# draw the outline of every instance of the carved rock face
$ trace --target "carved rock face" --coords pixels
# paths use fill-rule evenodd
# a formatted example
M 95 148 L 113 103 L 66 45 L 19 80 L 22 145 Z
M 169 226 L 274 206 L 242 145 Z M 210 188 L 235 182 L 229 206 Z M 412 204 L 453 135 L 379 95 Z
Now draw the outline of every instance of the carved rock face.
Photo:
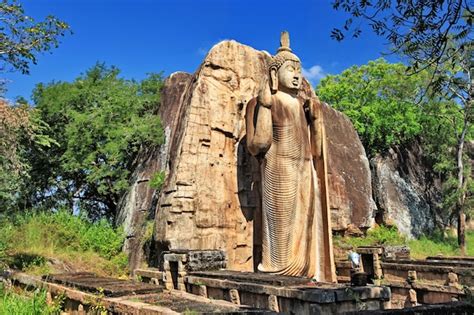
M 225 41 L 214 46 L 194 75 L 174 74 L 166 81 L 160 112 L 166 135 L 166 143 L 160 148 L 159 159 L 151 155 L 148 148 L 143 148 L 144 162 L 137 171 L 141 175 L 134 178 L 132 191 L 124 199 L 123 207 L 126 229 L 132 231 L 129 235 L 142 235 L 145 219 L 135 220 L 133 216 L 146 217 L 146 210 L 156 211 L 154 238 L 158 243 L 158 251 L 168 249 L 224 249 L 228 259 L 228 269 L 253 271 L 261 258 L 261 214 L 258 202 L 260 177 L 257 160 L 247 152 L 244 116 L 247 102 L 256 96 L 268 72 L 268 61 L 265 53 L 233 41 Z M 344 230 L 350 222 L 357 226 L 367 224 L 365 218 L 371 215 L 370 173 L 364 162 L 365 154 L 355 131 L 346 116 L 325 105 L 323 109 L 328 137 L 330 201 L 334 229 Z M 148 185 L 145 181 L 160 169 L 166 171 L 167 179 L 160 193 L 152 199 L 152 194 L 134 194 L 138 185 Z M 302 80 L 299 93 L 307 98 L 315 95 L 307 80 Z M 126 248 L 130 251 L 138 251 L 140 246 L 133 244 Z
M 296 93 L 301 87 L 302 81 L 301 66 L 299 62 L 293 61 L 285 61 L 282 66 L 278 70 L 277 74 L 278 80 L 278 89 L 284 92 L 289 92 Z

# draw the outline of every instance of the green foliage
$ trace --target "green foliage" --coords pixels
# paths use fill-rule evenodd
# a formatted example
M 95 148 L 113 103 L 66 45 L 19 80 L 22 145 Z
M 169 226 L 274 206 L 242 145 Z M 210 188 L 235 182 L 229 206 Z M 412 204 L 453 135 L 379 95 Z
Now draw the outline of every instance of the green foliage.
M 407 239 L 397 231 L 399 230 L 395 227 L 388 227 L 381 225 L 368 230 L 367 235 L 363 237 L 335 237 L 334 240 L 335 245 L 341 247 L 349 246 L 355 248 L 362 246 L 389 245 L 402 245 L 406 243 Z
M 151 176 L 149 183 L 149 186 L 154 189 L 159 190 L 160 190 L 165 181 L 166 177 L 166 175 L 164 171 L 160 171 L 155 173 Z
M 94 217 L 100 217 L 104 214 L 113 217 L 120 197 L 129 185 L 130 172 L 135 166 L 137 153 L 140 148 L 158 145 L 163 141 L 163 133 L 160 120 L 156 113 L 160 99 L 160 92 L 163 82 L 161 75 L 151 74 L 141 82 L 130 81 L 119 77 L 119 70 L 114 67 L 107 67 L 103 64 L 98 64 L 72 82 L 53 82 L 47 85 L 39 84 L 35 89 L 33 95 L 34 102 L 42 120 L 51 126 L 49 136 L 59 143 L 59 147 L 51 147 L 45 150 L 38 150 L 35 145 L 30 152 L 32 190 L 27 193 L 25 205 L 34 206 L 40 204 L 46 208 L 57 208 L 63 205 L 71 207 L 73 202 Z
M 34 143 L 39 150 L 57 143 L 45 134 L 48 129 L 47 125 L 39 118 L 35 110 L 31 109 L 27 105 L 18 103 L 14 105 L 0 100 L 0 207 L 4 212 L 8 209 L 11 211 L 19 201 L 19 191 L 21 191 L 29 184 L 29 174 L 30 166 L 26 158 L 26 154 L 30 145 Z
M 442 184 L 443 198 L 441 209 L 442 208 L 447 216 L 455 212 L 462 193 L 466 195 L 464 210 L 467 215 L 474 215 L 474 181 L 471 175 L 472 169 L 469 156 L 464 151 L 463 158 L 463 174 L 465 184 L 463 188 L 459 190 L 457 152 L 459 144 L 460 135 L 463 129 L 465 108 L 460 107 L 456 102 L 439 100 L 426 105 L 424 109 L 426 114 L 421 117 L 421 123 L 423 126 L 423 147 L 425 156 L 433 166 L 433 170 L 438 173 L 443 180 Z M 474 130 L 471 125 L 464 141 L 468 141 L 474 138 Z
M 47 51 L 59 45 L 59 37 L 64 35 L 68 31 L 69 27 L 66 23 L 52 16 L 47 16 L 45 20 L 40 22 L 35 22 L 33 18 L 26 15 L 22 6 L 17 0 L 5 0 L 0 3 L 0 41 L 0 71 L 18 70 L 24 73 L 29 73 L 29 66 L 30 62 L 36 64 L 36 54 Z
M 121 250 L 125 237 L 122 228 L 114 229 L 108 221 L 103 220 L 92 222 L 83 217 L 73 215 L 64 210 L 55 212 L 32 212 L 19 214 L 11 219 L 4 219 L 0 228 L 0 238 L 4 246 L 3 262 L 22 270 L 27 270 L 44 266 L 48 258 L 54 258 L 70 260 L 74 265 L 79 256 L 90 269 L 101 268 L 112 274 L 126 274 L 127 256 Z
M 378 59 L 360 67 L 354 66 L 337 75 L 331 75 L 321 80 L 316 90 L 317 95 L 324 101 L 329 103 L 349 117 L 357 130 L 367 151 L 372 154 L 386 150 L 391 146 L 409 141 L 421 132 L 422 126 L 420 121 L 421 113 L 420 107 L 414 102 L 421 100 L 426 77 L 426 73 L 410 76 L 406 76 L 406 67 L 402 64 L 389 64 L 383 59 Z
M 473 138 L 472 125 L 465 126 L 472 118 L 468 112 L 468 106 L 456 101 L 463 97 L 461 79 L 455 81 L 460 84 L 456 90 L 453 84 L 441 91 L 427 87 L 433 73 L 427 70 L 408 76 L 406 67 L 402 64 L 389 64 L 381 58 L 359 67 L 354 66 L 338 75 L 331 75 L 322 80 L 315 90 L 322 100 L 331 104 L 337 109 L 345 113 L 353 123 L 369 156 L 384 152 L 391 147 L 416 141 L 421 144 L 426 165 L 432 166 L 437 176 L 443 180 L 443 201 L 441 207 L 447 217 L 454 213 L 464 193 L 466 197 L 463 207 L 468 215 L 472 215 L 474 188 L 469 160 L 465 154 L 463 167 L 464 181 L 464 188 L 459 190 L 458 171 L 459 167 L 456 156 L 463 130 L 467 130 L 465 141 Z M 445 68 L 445 76 L 455 79 L 458 67 Z M 452 90 L 458 94 L 447 93 Z
M 411 257 L 415 259 L 423 259 L 429 256 L 443 255 L 448 256 L 456 256 L 460 255 L 460 251 L 458 245 L 456 236 L 450 235 L 444 235 L 440 232 L 436 232 L 431 235 L 426 236 L 422 236 L 418 239 L 410 240 L 408 244 L 409 244 L 411 251 Z M 474 244 L 474 231 L 467 231 L 466 236 L 466 244 Z M 474 256 L 474 249 L 472 246 L 468 246 L 466 255 L 470 256 Z
M 454 63 L 458 49 L 451 50 L 449 46 L 450 38 L 458 42 L 458 48 L 463 49 L 472 42 L 472 28 L 474 17 L 470 1 L 457 0 L 399 0 L 395 1 L 387 0 L 364 1 L 334 0 L 333 5 L 334 9 L 346 12 L 349 15 L 342 28 L 333 29 L 331 37 L 341 41 L 347 33 L 357 38 L 362 32 L 363 22 L 367 23 L 375 34 L 384 38 L 392 51 L 411 60 L 415 71 L 431 65 L 439 66 L 443 64 Z
M 444 189 L 444 208 L 458 217 L 458 221 L 463 219 L 462 213 L 471 213 L 474 205 L 474 192 L 470 170 L 470 163 L 463 163 L 465 146 L 467 135 L 472 134 L 474 120 L 473 107 L 474 74 L 473 70 L 474 44 L 472 36 L 474 13 L 471 2 L 460 0 L 399 0 L 395 1 L 387 0 L 364 1 L 334 0 L 333 7 L 337 10 L 343 10 L 350 15 L 341 29 L 334 29 L 331 36 L 337 40 L 342 40 L 348 32 L 357 38 L 361 33 L 362 22 L 367 22 L 376 35 L 385 37 L 390 49 L 405 59 L 410 65 L 407 72 L 415 76 L 427 69 L 432 73 L 426 84 L 437 95 L 458 102 L 462 120 L 461 124 L 453 119 L 454 124 L 462 127 L 450 136 L 456 138 L 457 142 L 451 155 L 456 163 L 454 171 L 446 171 L 443 175 L 448 179 Z M 461 248 L 465 247 L 464 233 L 460 230 L 458 242 Z M 448 163 L 448 165 L 437 165 L 450 167 L 455 163 Z M 458 222 L 459 227 L 465 226 L 462 222 Z
M 22 291 L 22 294 L 16 293 L 3 287 L 3 285 L 0 281 L 0 314 L 19 315 L 33 315 L 54 314 L 58 314 L 61 309 L 62 303 L 63 302 L 61 298 L 55 299 L 51 305 L 48 305 L 46 301 L 46 290 L 36 290 L 32 292 Z
M 408 239 L 399 233 L 396 227 L 377 226 L 368 231 L 366 236 L 362 237 L 345 237 L 335 236 L 333 240 L 336 247 L 343 248 L 350 247 L 354 249 L 361 246 L 390 245 L 409 245 L 412 259 L 423 259 L 429 256 L 441 255 L 450 256 L 456 256 L 461 254 L 457 242 L 456 237 L 452 235 L 447 235 L 439 231 L 435 231 L 430 235 L 424 235 L 417 239 Z M 474 244 L 474 231 L 471 230 L 466 233 L 468 244 Z M 468 247 L 467 256 L 474 256 L 474 247 Z

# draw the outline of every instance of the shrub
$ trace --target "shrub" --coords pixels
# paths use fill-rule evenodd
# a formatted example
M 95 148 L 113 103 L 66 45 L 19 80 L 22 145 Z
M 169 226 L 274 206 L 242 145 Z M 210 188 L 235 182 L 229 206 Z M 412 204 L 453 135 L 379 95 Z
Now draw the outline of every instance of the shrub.
M 36 290 L 32 292 L 23 291 L 22 294 L 18 294 L 4 288 L 0 281 L 0 314 L 25 315 L 59 314 L 63 302 L 61 296 L 59 299 L 55 299 L 51 305 L 48 305 L 46 301 L 46 290 Z
M 363 237 L 353 237 L 335 238 L 335 242 L 336 246 L 350 246 L 354 248 L 362 246 L 387 245 L 398 245 L 405 244 L 407 240 L 404 236 L 399 233 L 397 227 L 388 227 L 381 225 L 382 226 L 377 226 L 367 232 L 367 235 Z
M 22 270 L 44 266 L 48 258 L 71 259 L 73 264 L 77 262 L 87 267 L 96 268 L 101 264 L 107 265 L 106 269 L 122 274 L 126 272 L 126 256 L 122 255 L 121 250 L 125 236 L 122 228 L 115 228 L 105 220 L 91 222 L 87 218 L 71 214 L 65 210 L 60 210 L 55 212 L 32 212 L 20 214 L 11 219 L 4 219 L 0 229 L 0 261 Z

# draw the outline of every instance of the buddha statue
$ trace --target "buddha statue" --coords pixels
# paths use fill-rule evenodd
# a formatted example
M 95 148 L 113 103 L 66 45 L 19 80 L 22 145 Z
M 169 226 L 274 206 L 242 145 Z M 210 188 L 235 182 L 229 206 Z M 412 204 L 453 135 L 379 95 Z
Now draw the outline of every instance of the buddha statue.
M 290 49 L 289 34 L 283 31 L 277 55 L 273 56 L 269 66 L 269 74 L 257 97 L 248 102 L 246 113 L 247 150 L 259 160 L 261 173 L 262 219 L 262 260 L 257 269 L 261 272 L 292 276 L 306 276 L 321 281 L 336 282 L 331 238 L 330 215 L 328 205 L 327 178 L 325 154 L 325 138 L 320 104 L 317 98 L 304 99 L 300 92 L 302 86 L 301 61 Z

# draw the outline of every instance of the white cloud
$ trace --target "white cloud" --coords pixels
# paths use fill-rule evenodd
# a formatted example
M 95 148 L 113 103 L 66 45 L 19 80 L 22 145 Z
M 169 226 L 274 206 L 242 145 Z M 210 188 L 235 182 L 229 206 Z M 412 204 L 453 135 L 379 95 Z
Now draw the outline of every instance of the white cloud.
M 307 79 L 313 84 L 317 83 L 320 80 L 326 76 L 327 74 L 320 65 L 314 65 L 308 69 L 303 68 L 302 71 L 303 76 Z
M 198 55 L 202 56 L 206 56 L 208 51 L 210 50 L 207 48 L 200 47 L 197 51 Z
M 206 56 L 210 50 L 212 50 L 213 47 L 223 41 L 229 41 L 229 39 L 219 39 L 219 40 L 209 45 L 202 46 L 197 49 L 197 54 L 201 56 Z

